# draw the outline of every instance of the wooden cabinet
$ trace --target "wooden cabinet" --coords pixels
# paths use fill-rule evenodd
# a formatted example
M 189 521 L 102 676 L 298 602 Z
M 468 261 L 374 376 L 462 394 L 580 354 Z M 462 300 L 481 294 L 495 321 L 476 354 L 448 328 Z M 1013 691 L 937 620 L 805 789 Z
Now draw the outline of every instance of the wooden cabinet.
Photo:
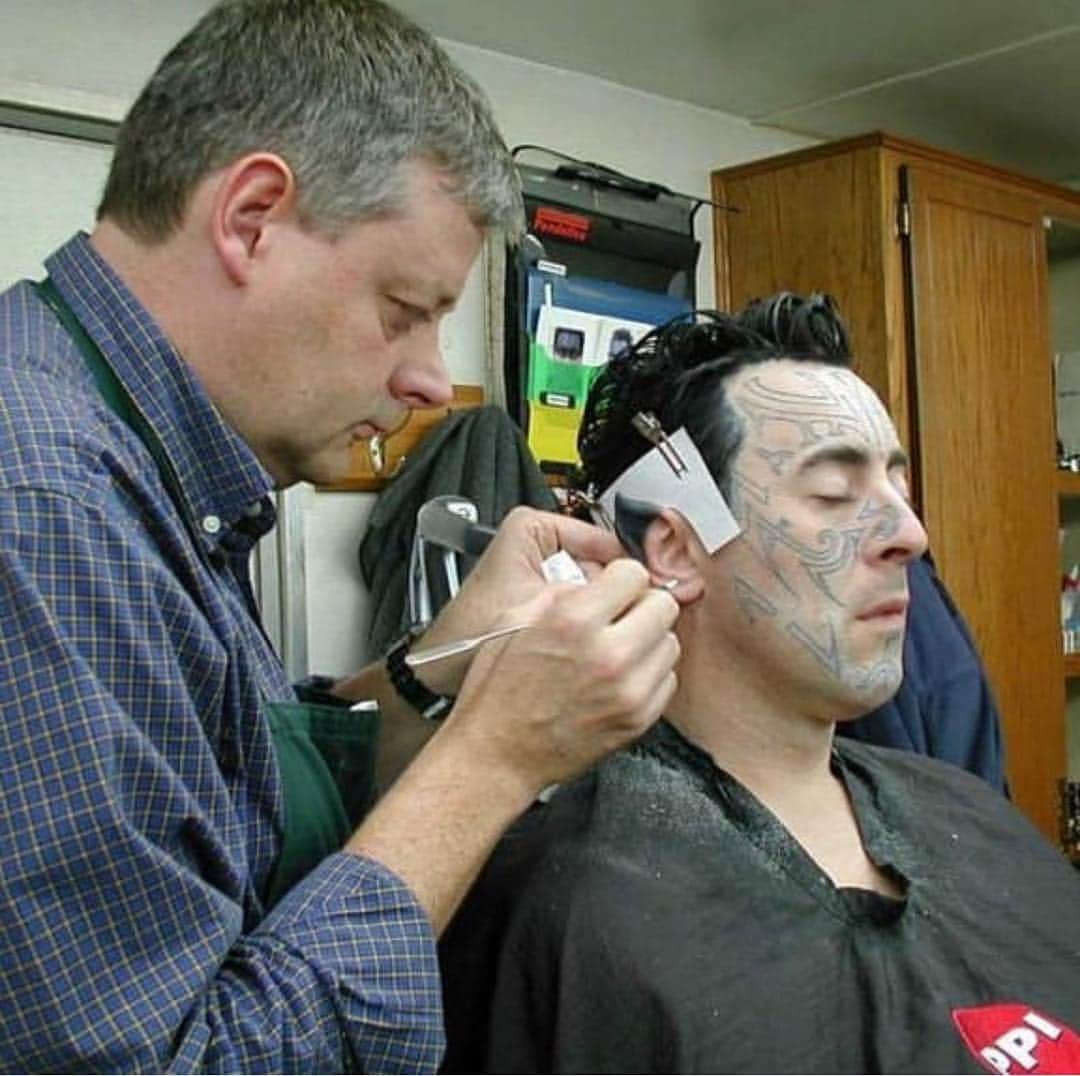
M 1059 617 L 1058 499 L 1044 220 L 1051 216 L 1080 220 L 1080 193 L 877 132 L 713 173 L 713 197 L 738 211 L 716 215 L 717 303 L 728 308 L 780 289 L 828 291 L 836 298 L 853 335 L 858 371 L 886 401 L 912 459 L 915 499 L 927 526 L 936 563 L 974 633 L 1002 711 L 1010 784 L 1015 802 L 1051 840 L 1059 840 L 1059 780 L 1066 775 L 1063 656 Z

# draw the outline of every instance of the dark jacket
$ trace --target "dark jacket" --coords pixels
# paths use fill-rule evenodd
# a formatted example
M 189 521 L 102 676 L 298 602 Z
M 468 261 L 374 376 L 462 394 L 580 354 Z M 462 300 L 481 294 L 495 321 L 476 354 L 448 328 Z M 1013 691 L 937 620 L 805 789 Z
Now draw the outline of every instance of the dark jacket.
M 377 500 L 358 550 L 361 571 L 372 601 L 372 614 L 368 640 L 372 654 L 382 654 L 408 627 L 408 567 L 418 511 L 425 502 L 438 495 L 455 494 L 471 500 L 477 506 L 479 523 L 494 527 L 517 504 L 554 510 L 556 501 L 518 429 L 506 411 L 493 405 L 452 412 L 431 430 Z M 465 557 L 461 567 L 462 578 L 476 559 Z M 432 594 L 433 604 L 437 610 L 447 595 Z

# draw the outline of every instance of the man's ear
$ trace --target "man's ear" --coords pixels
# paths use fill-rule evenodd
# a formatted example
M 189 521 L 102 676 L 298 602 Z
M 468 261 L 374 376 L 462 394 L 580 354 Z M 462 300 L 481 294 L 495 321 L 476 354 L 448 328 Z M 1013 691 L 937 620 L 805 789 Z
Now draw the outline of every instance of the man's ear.
M 274 154 L 256 153 L 240 158 L 225 170 L 216 190 L 212 205 L 211 228 L 214 245 L 226 274 L 237 285 L 248 283 L 256 258 L 265 242 L 268 226 L 288 218 L 296 209 L 296 183 L 292 170 L 282 158 Z
M 696 534 L 681 513 L 666 507 L 649 524 L 644 537 L 645 561 L 655 583 L 661 585 L 676 581 L 672 594 L 684 606 L 699 599 L 704 591 L 704 581 L 699 567 L 704 550 Z

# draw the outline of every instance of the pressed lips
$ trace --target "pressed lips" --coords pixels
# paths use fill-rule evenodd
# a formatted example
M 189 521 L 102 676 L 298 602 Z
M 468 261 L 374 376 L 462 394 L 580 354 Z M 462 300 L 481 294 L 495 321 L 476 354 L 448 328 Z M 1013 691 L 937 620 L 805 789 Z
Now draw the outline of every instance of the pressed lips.
M 858 620 L 872 620 L 882 618 L 892 618 L 905 615 L 908 607 L 908 599 L 904 597 L 896 597 L 880 601 L 860 612 L 857 617 Z

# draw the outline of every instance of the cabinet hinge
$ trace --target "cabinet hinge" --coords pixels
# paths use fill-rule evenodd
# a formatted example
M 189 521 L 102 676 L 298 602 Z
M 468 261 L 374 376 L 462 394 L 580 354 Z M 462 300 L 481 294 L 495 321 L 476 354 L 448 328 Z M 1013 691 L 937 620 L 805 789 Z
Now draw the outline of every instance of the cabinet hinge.
M 906 201 L 902 200 L 898 202 L 897 213 L 897 231 L 899 236 L 904 237 L 910 236 L 911 232 L 911 219 L 910 204 Z

